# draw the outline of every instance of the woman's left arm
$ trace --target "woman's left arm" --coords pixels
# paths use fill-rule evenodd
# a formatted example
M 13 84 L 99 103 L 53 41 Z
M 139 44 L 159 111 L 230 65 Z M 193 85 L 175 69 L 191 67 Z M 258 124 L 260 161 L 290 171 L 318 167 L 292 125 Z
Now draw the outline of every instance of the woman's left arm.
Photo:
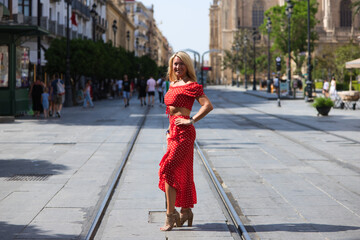
M 198 96 L 197 101 L 200 103 L 201 107 L 197 113 L 192 117 L 194 123 L 200 120 L 206 116 L 209 112 L 213 110 L 213 106 L 210 101 L 206 95 L 203 95 L 199 97 Z

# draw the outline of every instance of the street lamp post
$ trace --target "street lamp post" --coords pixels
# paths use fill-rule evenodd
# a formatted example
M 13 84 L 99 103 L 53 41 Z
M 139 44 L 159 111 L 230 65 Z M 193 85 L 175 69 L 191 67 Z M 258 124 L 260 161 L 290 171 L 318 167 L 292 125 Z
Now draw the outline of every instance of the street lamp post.
M 288 64 L 287 68 L 288 74 L 287 78 L 288 86 L 288 94 L 291 95 L 292 95 L 291 86 L 291 30 L 291 17 L 293 6 L 291 0 L 287 0 L 286 14 L 288 18 Z
M 272 23 L 270 17 L 268 17 L 267 22 L 266 29 L 267 27 L 268 35 L 268 71 L 267 88 L 267 92 L 271 93 L 271 86 L 270 88 L 271 83 L 270 74 L 270 58 L 271 60 L 270 51 L 270 39 L 271 25 Z
M 236 55 L 236 68 L 235 66 L 236 74 L 236 82 L 238 88 L 240 84 L 239 79 L 239 71 L 238 62 L 238 58 L 240 47 L 238 41 L 235 45 Z
M 257 32 L 256 28 L 253 28 L 253 70 L 254 68 L 253 77 L 253 91 L 256 91 L 256 41 L 258 36 L 258 32 Z
M 126 36 L 128 44 L 127 43 L 128 47 L 127 48 L 129 52 L 130 44 L 130 31 L 127 31 L 126 34 Z
M 306 81 L 307 97 L 305 97 L 306 101 L 311 101 L 312 99 L 312 73 L 311 56 L 310 41 L 311 37 L 310 26 L 310 0 L 307 0 L 308 6 L 307 10 L 308 30 L 307 28 L 308 34 L 308 73 L 308 80 Z
M 91 16 L 93 20 L 93 30 L 92 34 L 93 36 L 93 40 L 95 43 L 95 32 L 96 22 L 96 18 L 98 14 L 96 11 L 97 4 L 96 6 L 95 2 L 92 6 L 92 8 L 90 12 Z
M 244 71 L 245 85 L 245 89 L 247 89 L 248 88 L 247 83 L 247 68 L 246 64 L 247 60 L 246 56 L 247 52 L 246 54 L 247 50 L 246 52 L 247 42 L 248 40 L 246 35 L 245 34 L 243 39 L 244 43 Z
M 72 98 L 72 93 L 70 77 L 70 35 L 69 16 L 70 12 L 69 10 L 72 0 L 66 0 L 67 6 L 67 25 L 66 38 L 67 42 L 66 53 L 66 63 L 65 82 L 65 99 L 64 106 L 69 107 L 73 105 Z
M 117 20 L 113 20 L 112 28 L 114 33 L 114 47 L 116 47 L 116 39 L 117 25 Z

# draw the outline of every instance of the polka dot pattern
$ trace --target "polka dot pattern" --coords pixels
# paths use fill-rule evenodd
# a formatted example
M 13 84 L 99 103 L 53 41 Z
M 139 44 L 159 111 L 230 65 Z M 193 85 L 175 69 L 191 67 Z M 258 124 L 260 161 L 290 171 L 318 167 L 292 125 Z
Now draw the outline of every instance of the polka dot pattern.
M 180 118 L 189 119 L 189 116 L 169 116 L 170 128 L 170 133 L 167 145 L 167 150 L 160 163 L 159 178 L 159 188 L 163 191 L 165 191 L 165 182 L 176 189 L 176 200 L 175 205 L 176 207 L 193 208 L 197 202 L 196 191 L 193 176 L 193 147 L 196 136 L 196 132 L 193 125 L 175 125 L 175 119 Z M 166 113 L 169 114 L 169 106 L 184 107 L 191 110 L 195 100 L 198 97 L 204 95 L 202 86 L 194 82 L 189 84 L 178 86 L 170 86 L 169 90 L 165 96 L 165 103 L 167 107 Z
M 182 118 L 189 119 L 189 117 L 183 116 L 170 116 L 170 135 L 168 139 L 168 143 L 167 150 L 160 163 L 159 178 L 159 188 L 163 191 L 165 191 L 165 182 L 176 189 L 176 200 L 175 207 L 193 208 L 195 203 L 197 202 L 195 186 L 193 178 L 193 148 L 196 135 L 195 129 L 193 125 L 183 125 L 175 126 L 175 118 Z
M 202 86 L 195 82 L 193 82 L 188 84 L 177 86 L 170 86 L 170 87 L 164 98 L 164 103 L 167 105 L 166 114 L 169 114 L 169 106 L 180 107 L 184 107 L 192 111 L 192 107 L 196 98 L 200 96 L 204 95 L 203 88 Z

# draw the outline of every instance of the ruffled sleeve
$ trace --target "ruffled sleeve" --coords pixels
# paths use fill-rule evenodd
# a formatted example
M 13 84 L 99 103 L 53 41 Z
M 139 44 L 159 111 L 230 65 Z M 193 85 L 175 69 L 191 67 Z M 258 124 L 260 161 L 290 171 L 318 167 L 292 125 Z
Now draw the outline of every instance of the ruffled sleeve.
M 203 86 L 199 84 L 195 83 L 193 84 L 192 84 L 186 88 L 185 94 L 192 97 L 196 98 L 201 96 L 204 95 L 203 88 Z

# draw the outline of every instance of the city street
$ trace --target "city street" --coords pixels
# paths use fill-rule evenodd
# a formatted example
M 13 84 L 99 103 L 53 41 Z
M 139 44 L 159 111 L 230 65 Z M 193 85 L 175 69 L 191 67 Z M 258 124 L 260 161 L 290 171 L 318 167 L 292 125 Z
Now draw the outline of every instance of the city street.
M 147 112 L 135 95 L 126 109 L 121 99 L 97 101 L 93 110 L 80 107 L 63 108 L 62 118 L 40 119 L 29 117 L 19 117 L 12 123 L 0 123 L 0 239 L 84 239 L 104 195 L 142 118 L 146 114 L 146 120 L 123 174 L 96 239 L 238 239 L 233 232 L 196 154 L 194 163 L 198 202 L 194 207 L 194 227 L 175 228 L 170 232 L 159 232 L 165 218 L 164 209 L 164 194 L 157 187 L 158 164 L 166 148 L 165 133 L 168 123 L 164 107 L 157 104 Z M 302 100 L 282 100 L 280 108 L 268 93 L 249 91 L 237 87 L 208 86 L 205 92 L 214 105 L 214 110 L 205 118 L 196 124 L 198 142 L 239 215 L 252 239 L 334 239 L 360 239 L 360 110 L 332 109 L 327 117 L 318 117 L 316 109 Z M 192 116 L 201 106 L 195 103 Z

